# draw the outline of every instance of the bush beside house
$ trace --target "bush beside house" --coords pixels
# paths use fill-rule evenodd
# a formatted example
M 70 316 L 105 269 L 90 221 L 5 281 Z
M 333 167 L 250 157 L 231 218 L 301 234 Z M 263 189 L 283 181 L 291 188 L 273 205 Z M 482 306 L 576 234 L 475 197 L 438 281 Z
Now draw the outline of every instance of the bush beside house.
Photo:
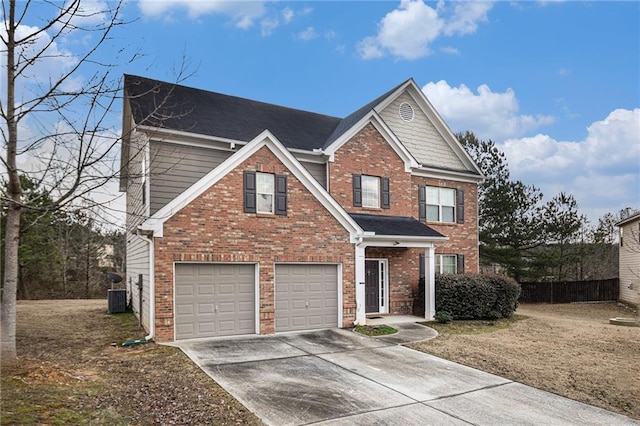
M 494 319 L 510 317 L 515 311 L 518 305 L 518 299 L 520 292 L 520 287 L 516 281 L 510 278 L 494 275 L 460 274 L 450 275 L 444 274 L 436 276 L 435 295 L 436 312 L 441 313 L 445 312 L 449 314 L 455 319 Z

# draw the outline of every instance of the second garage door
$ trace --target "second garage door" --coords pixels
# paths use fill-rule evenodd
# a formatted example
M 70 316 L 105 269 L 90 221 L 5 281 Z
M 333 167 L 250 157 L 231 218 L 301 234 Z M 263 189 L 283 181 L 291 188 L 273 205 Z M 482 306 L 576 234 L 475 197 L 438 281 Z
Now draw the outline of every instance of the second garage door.
M 182 339 L 247 334 L 255 333 L 255 266 L 246 264 L 175 264 L 175 306 L 176 339 Z
M 276 266 L 275 273 L 276 288 L 275 295 L 275 323 L 276 332 L 283 331 L 305 330 L 338 327 L 338 265 L 311 264 L 281 264 Z

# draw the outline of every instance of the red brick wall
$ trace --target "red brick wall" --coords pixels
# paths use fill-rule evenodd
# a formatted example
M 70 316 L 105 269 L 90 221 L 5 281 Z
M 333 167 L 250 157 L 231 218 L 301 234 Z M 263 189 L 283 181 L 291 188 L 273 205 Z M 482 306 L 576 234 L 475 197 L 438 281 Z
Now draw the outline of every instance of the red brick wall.
M 164 223 L 164 237 L 155 239 L 156 337 L 159 342 L 173 340 L 174 331 L 173 294 L 174 286 L 173 267 L 174 261 L 230 262 L 255 262 L 260 264 L 260 333 L 271 333 L 275 332 L 274 313 L 274 263 L 281 262 L 341 263 L 343 275 L 343 326 L 350 326 L 355 319 L 354 252 L 348 233 L 337 221 L 267 148 L 263 147 L 249 159 L 224 177 L 195 200 Z M 246 214 L 243 210 L 243 174 L 245 170 L 288 175 L 288 216 Z
M 329 190 L 331 194 L 348 212 L 403 216 L 411 216 L 412 195 L 411 190 L 411 177 L 409 173 L 404 172 L 404 163 L 401 159 L 372 124 L 368 124 L 351 139 L 338 149 L 335 154 L 334 161 L 329 163 Z M 390 209 L 377 209 L 357 207 L 353 207 L 353 174 L 359 174 L 390 178 Z

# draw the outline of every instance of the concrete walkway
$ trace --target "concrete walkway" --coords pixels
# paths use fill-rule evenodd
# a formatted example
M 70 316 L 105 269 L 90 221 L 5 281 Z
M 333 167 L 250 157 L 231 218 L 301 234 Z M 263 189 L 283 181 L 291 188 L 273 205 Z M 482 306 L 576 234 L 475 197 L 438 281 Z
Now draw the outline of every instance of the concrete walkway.
M 563 425 L 640 425 L 632 419 L 514 382 L 509 380 L 407 348 L 398 344 L 435 337 L 436 331 L 417 324 L 394 324 L 399 334 L 375 338 L 365 337 L 348 330 L 335 329 L 310 332 L 187 341 L 176 344 L 211 377 L 268 425 L 387 425 Z

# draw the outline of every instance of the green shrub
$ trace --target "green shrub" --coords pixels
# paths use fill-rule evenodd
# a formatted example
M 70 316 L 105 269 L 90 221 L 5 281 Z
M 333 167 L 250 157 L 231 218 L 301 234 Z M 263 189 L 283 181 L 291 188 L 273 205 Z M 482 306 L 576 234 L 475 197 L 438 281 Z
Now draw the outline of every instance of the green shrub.
M 437 311 L 434 317 L 437 322 L 444 323 L 444 324 L 449 323 L 453 321 L 453 317 L 449 312 L 445 311 Z
M 520 287 L 514 280 L 502 276 L 463 274 L 437 275 L 435 280 L 436 312 L 445 311 L 452 315 L 454 319 L 494 319 L 510 317 L 515 311 L 518 305 L 517 301 L 520 293 Z

